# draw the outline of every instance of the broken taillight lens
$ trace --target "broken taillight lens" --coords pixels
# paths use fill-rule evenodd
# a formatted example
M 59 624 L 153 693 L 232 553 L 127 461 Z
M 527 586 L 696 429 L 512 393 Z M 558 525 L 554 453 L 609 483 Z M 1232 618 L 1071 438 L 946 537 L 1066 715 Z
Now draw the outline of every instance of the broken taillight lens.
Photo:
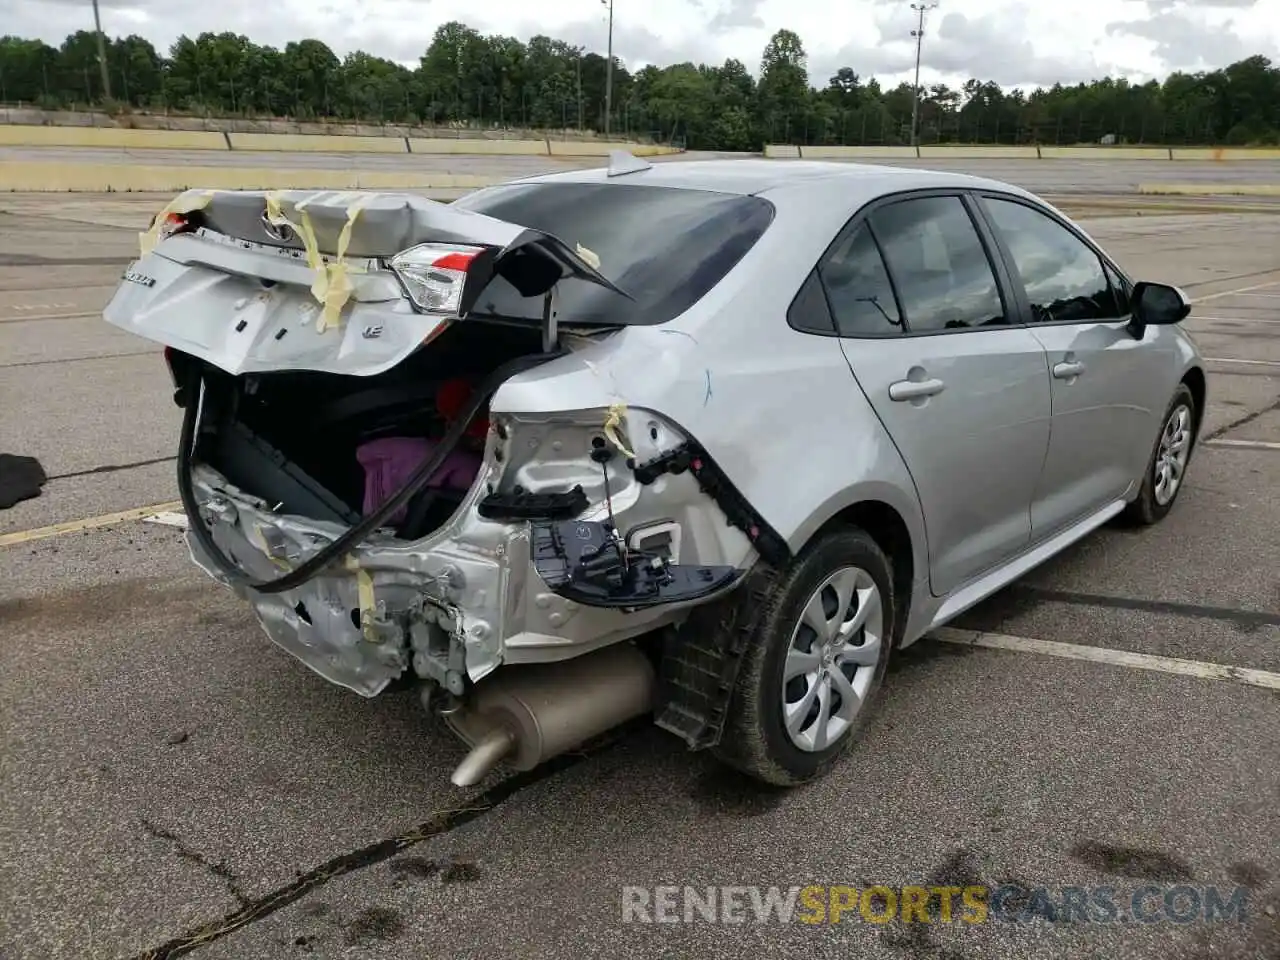
M 191 230 L 195 227 L 184 215 L 176 213 L 170 213 L 165 215 L 158 231 L 157 241 L 161 241 L 171 236 Z
M 433 313 L 457 313 L 460 309 L 467 276 L 472 264 L 485 251 L 484 247 L 468 245 L 437 243 L 424 243 L 408 249 L 396 255 L 390 262 L 391 269 L 396 273 L 414 304 L 423 311 Z

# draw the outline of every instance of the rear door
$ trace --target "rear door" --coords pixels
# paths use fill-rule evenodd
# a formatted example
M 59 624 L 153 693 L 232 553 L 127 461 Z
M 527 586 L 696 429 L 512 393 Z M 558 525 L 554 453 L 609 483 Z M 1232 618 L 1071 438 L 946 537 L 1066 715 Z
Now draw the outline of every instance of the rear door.
M 1031 536 L 1030 505 L 1048 446 L 1050 410 L 1049 381 L 1043 347 L 1017 319 L 1000 286 L 1004 273 L 961 193 L 931 192 L 884 200 L 853 221 L 827 253 L 818 270 L 840 333 L 842 345 L 856 378 L 908 465 L 922 504 L 929 545 L 931 587 L 942 596 L 1026 548 Z
M 1048 211 L 1016 198 L 988 193 L 981 198 L 980 205 L 1003 251 L 1034 335 L 1046 347 L 1051 375 L 1053 417 L 1049 451 L 1031 509 L 1033 536 L 1037 541 L 1117 500 L 1142 473 L 1168 396 L 1162 396 L 1170 360 L 1151 338 L 1135 339 L 1128 327 L 1130 312 L 1122 279 L 1089 243 Z

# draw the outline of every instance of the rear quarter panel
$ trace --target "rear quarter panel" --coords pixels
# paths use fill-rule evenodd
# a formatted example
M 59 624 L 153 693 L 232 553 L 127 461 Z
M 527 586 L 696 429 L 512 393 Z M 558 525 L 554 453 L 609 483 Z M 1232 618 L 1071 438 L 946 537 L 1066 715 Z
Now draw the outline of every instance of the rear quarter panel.
M 627 328 L 619 335 L 509 380 L 494 397 L 493 410 L 520 414 L 606 408 L 619 401 L 632 410 L 655 410 L 705 447 L 755 509 L 796 551 L 839 510 L 868 499 L 887 503 L 903 517 L 913 541 L 917 581 L 923 574 L 927 553 L 914 487 L 899 454 L 861 393 L 836 339 L 805 334 L 788 327 L 785 314 L 797 289 L 837 229 L 852 213 L 794 203 L 779 205 L 774 221 L 763 237 L 714 290 L 683 315 L 661 326 Z M 627 428 L 644 429 L 641 416 Z

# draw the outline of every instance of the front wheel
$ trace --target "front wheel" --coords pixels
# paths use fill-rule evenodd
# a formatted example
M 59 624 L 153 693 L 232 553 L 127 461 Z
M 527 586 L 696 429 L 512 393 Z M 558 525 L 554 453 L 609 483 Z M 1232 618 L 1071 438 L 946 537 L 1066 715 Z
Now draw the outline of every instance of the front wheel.
M 1129 523 L 1146 526 L 1157 523 L 1169 513 L 1183 485 L 1193 445 L 1197 419 L 1195 400 L 1187 384 L 1179 384 L 1167 409 L 1158 438 L 1148 462 L 1138 497 L 1128 505 L 1123 516 Z
M 747 612 L 754 619 L 720 742 L 714 751 L 722 761 L 765 783 L 787 786 L 809 781 L 825 773 L 858 737 L 873 706 L 889 661 L 896 616 L 891 564 L 876 542 L 860 528 L 841 528 L 820 536 L 775 577 L 764 593 L 742 598 L 758 607 Z

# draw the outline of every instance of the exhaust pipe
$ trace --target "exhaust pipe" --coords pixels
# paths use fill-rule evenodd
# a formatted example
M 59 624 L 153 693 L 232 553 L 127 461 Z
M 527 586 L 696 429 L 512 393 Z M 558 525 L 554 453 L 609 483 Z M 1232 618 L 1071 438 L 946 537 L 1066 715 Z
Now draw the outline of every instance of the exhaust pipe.
M 465 787 L 477 784 L 505 759 L 522 772 L 652 709 L 656 680 L 650 660 L 633 644 L 624 642 L 569 660 L 556 663 L 508 667 L 478 685 L 465 708 L 444 715 L 449 727 L 472 748 L 450 777 L 454 786 Z

